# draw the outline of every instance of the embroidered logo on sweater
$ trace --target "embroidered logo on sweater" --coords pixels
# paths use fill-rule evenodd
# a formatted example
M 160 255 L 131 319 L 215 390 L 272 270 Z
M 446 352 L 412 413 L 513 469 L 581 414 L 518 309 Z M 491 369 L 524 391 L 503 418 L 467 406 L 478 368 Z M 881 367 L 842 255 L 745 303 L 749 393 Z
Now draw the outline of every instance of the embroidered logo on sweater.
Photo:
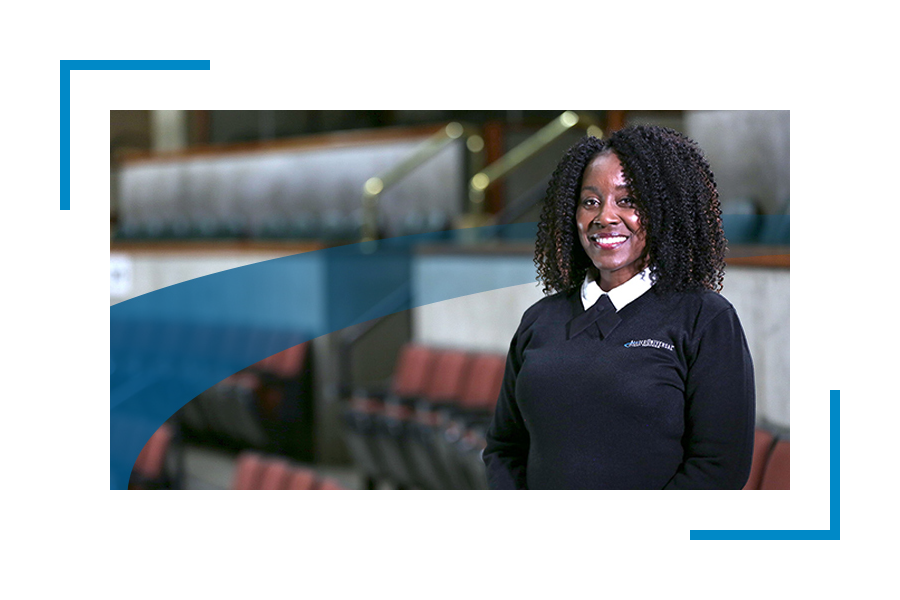
M 645 347 L 662 348 L 670 351 L 674 351 L 674 346 L 670 344 L 658 340 L 648 339 L 642 340 L 633 340 L 625 344 L 624 347 Z

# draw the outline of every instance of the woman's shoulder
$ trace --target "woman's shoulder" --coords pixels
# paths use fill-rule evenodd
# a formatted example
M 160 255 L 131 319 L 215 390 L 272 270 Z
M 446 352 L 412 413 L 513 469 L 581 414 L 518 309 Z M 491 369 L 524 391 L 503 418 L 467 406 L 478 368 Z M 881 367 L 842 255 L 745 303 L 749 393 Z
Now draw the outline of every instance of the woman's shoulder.
M 530 306 L 524 313 L 521 322 L 520 328 L 527 327 L 531 325 L 539 319 L 549 315 L 570 315 L 574 295 L 577 292 L 559 292 L 545 296 Z
M 681 322 L 688 331 L 692 331 L 694 335 L 700 335 L 707 329 L 709 325 L 722 319 L 739 322 L 734 306 L 720 293 L 707 289 L 673 293 L 659 300 L 668 306 L 672 322 Z
M 670 318 L 677 319 L 677 314 L 690 321 L 696 326 L 701 326 L 726 312 L 734 312 L 734 307 L 727 299 L 718 292 L 707 289 L 700 289 L 677 292 L 672 292 L 664 295 L 654 294 L 654 301 L 659 304 L 664 313 L 668 314 Z
M 732 304 L 723 296 L 719 293 L 715 291 L 707 289 L 700 289 L 678 292 L 672 295 L 672 300 L 681 304 L 699 311 L 716 313 L 733 308 Z

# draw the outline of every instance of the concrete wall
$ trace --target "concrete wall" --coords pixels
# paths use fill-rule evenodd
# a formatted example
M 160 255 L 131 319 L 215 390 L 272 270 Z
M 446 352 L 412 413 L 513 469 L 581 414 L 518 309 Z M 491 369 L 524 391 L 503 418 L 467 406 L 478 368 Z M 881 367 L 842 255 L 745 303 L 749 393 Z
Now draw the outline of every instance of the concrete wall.
M 724 211 L 728 212 L 740 200 L 753 199 L 765 214 L 781 213 L 786 209 L 790 196 L 790 111 L 686 111 L 684 118 L 684 133 L 698 142 L 708 159 L 715 175 Z
M 120 272 L 118 284 L 113 286 L 111 280 L 110 305 L 169 286 L 203 276 L 288 255 L 283 252 L 183 252 L 139 252 L 113 251 L 110 256 L 111 264 L 111 279 L 114 269 Z

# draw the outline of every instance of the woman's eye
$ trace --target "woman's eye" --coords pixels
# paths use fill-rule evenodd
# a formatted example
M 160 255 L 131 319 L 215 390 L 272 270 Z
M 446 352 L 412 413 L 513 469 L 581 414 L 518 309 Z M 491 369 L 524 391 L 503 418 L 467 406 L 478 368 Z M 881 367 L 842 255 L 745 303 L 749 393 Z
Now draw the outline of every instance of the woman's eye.
M 635 206 L 634 201 L 630 198 L 626 197 L 618 201 L 618 204 L 622 206 L 633 207 Z
M 597 204 L 599 202 L 594 198 L 586 198 L 581 200 L 581 202 L 583 206 L 593 206 Z

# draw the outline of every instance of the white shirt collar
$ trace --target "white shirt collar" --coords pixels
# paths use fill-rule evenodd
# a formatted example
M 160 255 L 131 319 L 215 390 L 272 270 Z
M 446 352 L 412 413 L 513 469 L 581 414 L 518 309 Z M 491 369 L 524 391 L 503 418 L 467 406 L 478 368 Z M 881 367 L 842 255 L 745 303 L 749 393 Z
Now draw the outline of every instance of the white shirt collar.
M 603 294 L 607 294 L 616 310 L 620 311 L 626 305 L 639 297 L 651 288 L 652 284 L 649 267 L 608 292 L 603 291 L 589 271 L 581 287 L 581 299 L 585 310 L 594 305 Z

